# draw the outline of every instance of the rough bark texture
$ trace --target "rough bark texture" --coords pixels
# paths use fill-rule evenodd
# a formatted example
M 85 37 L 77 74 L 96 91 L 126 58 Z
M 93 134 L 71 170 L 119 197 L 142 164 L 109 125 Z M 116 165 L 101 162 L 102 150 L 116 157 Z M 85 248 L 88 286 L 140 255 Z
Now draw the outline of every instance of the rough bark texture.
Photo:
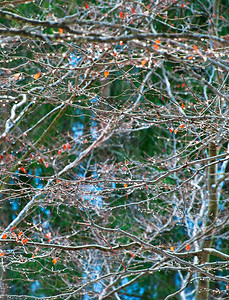
M 216 219 L 218 212 L 218 206 L 217 193 L 215 188 L 217 181 L 217 164 L 214 164 L 209 167 L 208 172 L 208 202 L 209 200 L 208 213 L 207 218 L 205 226 L 206 229 L 214 223 Z M 196 300 L 207 300 L 209 295 L 209 281 L 201 278 L 201 274 L 199 274 L 200 279 L 198 280 L 198 284 L 196 296 Z M 213 242 L 214 234 L 212 233 L 209 237 L 205 238 L 201 246 L 201 249 L 206 248 L 211 248 Z M 209 146 L 209 157 L 213 157 L 217 155 L 217 148 L 216 144 L 212 142 Z M 203 264 L 209 261 L 209 253 L 203 253 L 201 260 L 202 265 Z
M 205 226 L 206 229 L 214 223 L 217 217 L 218 213 L 218 208 L 217 189 L 215 188 L 217 184 L 217 164 L 214 164 L 209 167 L 208 172 L 208 202 L 209 200 L 208 213 L 207 218 Z M 207 300 L 209 297 L 209 281 L 201 278 L 200 274 L 199 276 L 196 295 L 196 300 Z M 215 21 L 214 34 L 217 35 L 218 23 L 219 16 L 220 0 L 215 0 L 213 3 L 213 15 L 215 15 Z M 213 241 L 214 235 L 213 232 L 209 237 L 205 238 L 201 246 L 201 249 L 210 247 L 211 249 Z M 213 141 L 209 145 L 209 157 L 214 157 L 217 153 L 217 146 Z M 205 263 L 209 261 L 209 257 L 210 257 L 209 253 L 204 253 L 201 260 L 201 263 Z

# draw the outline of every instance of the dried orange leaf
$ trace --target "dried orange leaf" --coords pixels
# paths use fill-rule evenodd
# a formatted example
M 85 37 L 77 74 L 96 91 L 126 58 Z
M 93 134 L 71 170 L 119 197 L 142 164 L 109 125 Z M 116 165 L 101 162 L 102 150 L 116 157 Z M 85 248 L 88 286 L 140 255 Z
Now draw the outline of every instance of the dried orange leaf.
M 27 241 L 28 243 L 28 238 L 22 238 L 21 243 L 22 241 L 22 244 L 26 245 Z
M 143 66 L 147 63 L 146 59 L 145 59 L 141 61 L 141 65 Z
M 186 59 L 191 60 L 193 59 L 193 56 L 190 56 Z
M 109 71 L 105 71 L 104 74 L 105 78 L 107 78 L 109 74 Z
M 24 167 L 21 167 L 20 170 L 24 173 L 26 174 L 27 173 Z
M 34 79 L 37 80 L 40 76 L 40 72 L 39 72 L 34 75 Z
M 22 73 L 17 73 L 15 74 L 14 75 L 14 79 L 16 82 L 19 78 L 21 74 Z
M 51 237 L 51 232 L 49 232 L 44 236 L 48 239 L 52 238 Z
M 193 48 L 193 50 L 196 51 L 198 50 L 198 48 L 194 43 Z
M 189 244 L 186 244 L 186 251 L 189 251 L 191 248 Z

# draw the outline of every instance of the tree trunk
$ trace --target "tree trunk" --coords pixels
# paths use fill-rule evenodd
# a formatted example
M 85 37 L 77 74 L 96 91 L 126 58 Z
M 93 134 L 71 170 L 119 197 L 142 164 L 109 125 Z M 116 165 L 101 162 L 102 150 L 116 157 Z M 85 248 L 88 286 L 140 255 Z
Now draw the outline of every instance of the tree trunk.
M 207 219 L 206 222 L 205 227 L 207 230 L 207 227 L 212 225 L 212 224 L 216 219 L 218 212 L 218 207 L 217 192 L 215 188 L 217 181 L 217 164 L 212 164 L 208 169 L 208 200 L 209 202 Z M 201 278 L 202 274 L 199 274 L 198 284 L 197 289 L 196 296 L 196 300 L 206 300 L 208 299 L 209 291 L 209 281 Z M 211 248 L 214 236 L 213 232 L 210 236 L 206 237 L 201 246 L 201 249 L 206 248 Z M 209 146 L 209 157 L 213 157 L 217 155 L 217 147 L 215 143 L 211 142 Z M 205 253 L 204 253 L 201 258 L 200 264 L 201 263 L 203 264 L 209 261 L 209 254 Z
M 218 200 L 216 187 L 217 181 L 217 164 L 213 164 L 208 169 L 208 213 L 206 222 L 205 227 L 205 231 L 209 225 L 210 227 L 216 219 L 218 214 Z M 198 279 L 196 295 L 195 300 L 207 300 L 209 297 L 209 281 L 202 278 L 200 273 Z M 214 0 L 213 5 L 213 11 L 215 26 L 213 29 L 213 32 L 216 36 L 218 33 L 218 24 L 219 14 L 220 0 Z M 207 248 L 211 248 L 213 243 L 214 233 L 204 239 L 200 249 Z M 213 157 L 217 155 L 217 147 L 216 143 L 212 142 L 209 145 L 209 157 Z M 209 261 L 209 254 L 204 253 L 201 258 L 200 263 L 204 264 Z M 210 163 L 214 161 L 215 160 L 211 160 Z

